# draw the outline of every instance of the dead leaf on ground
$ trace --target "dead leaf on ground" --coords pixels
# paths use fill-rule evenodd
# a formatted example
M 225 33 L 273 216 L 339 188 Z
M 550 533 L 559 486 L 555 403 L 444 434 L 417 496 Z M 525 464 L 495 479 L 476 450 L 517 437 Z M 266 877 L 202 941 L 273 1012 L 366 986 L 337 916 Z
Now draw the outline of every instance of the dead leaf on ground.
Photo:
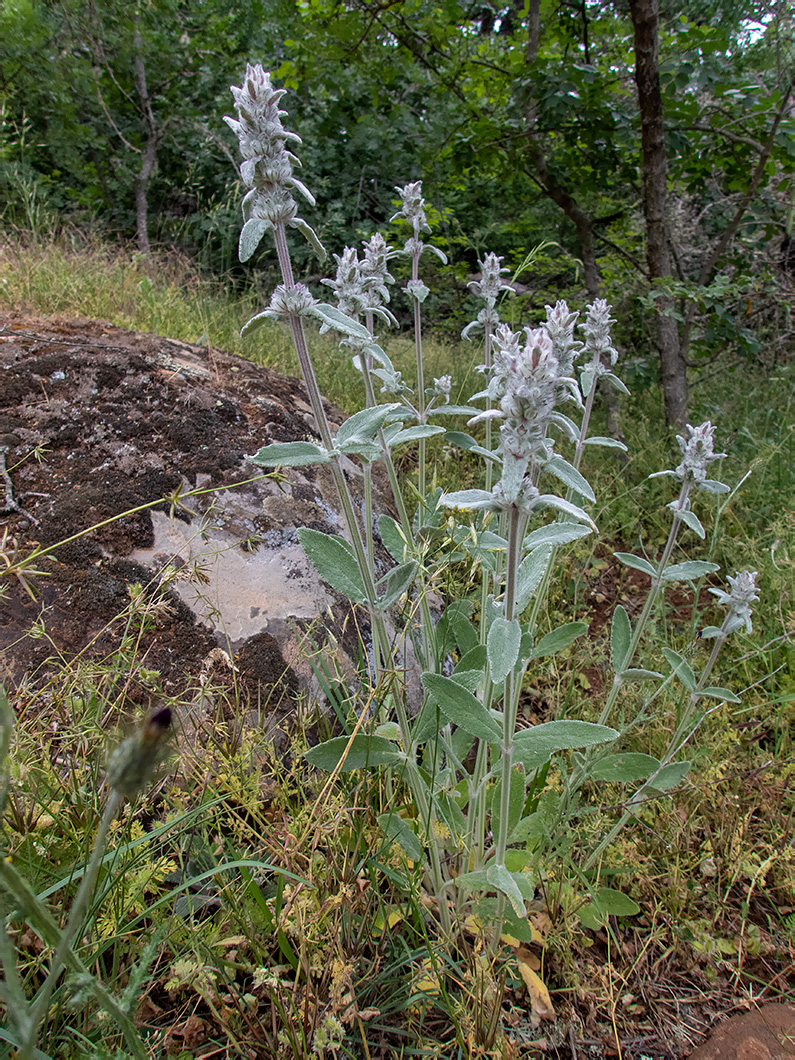
M 533 1014 L 540 1020 L 552 1020 L 555 1016 L 555 1011 L 547 987 L 527 962 L 519 960 L 518 965 L 520 973 L 526 985 Z

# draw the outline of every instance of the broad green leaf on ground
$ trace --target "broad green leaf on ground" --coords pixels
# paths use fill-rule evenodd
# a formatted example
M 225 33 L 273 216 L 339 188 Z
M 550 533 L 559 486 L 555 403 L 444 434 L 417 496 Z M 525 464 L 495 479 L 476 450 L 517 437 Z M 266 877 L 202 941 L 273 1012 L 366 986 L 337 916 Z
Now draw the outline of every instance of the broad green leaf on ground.
M 659 760 L 646 754 L 635 752 L 626 752 L 608 756 L 593 764 L 589 770 L 589 775 L 592 779 L 611 782 L 629 783 L 646 779 L 661 767 Z
M 328 772 L 334 771 L 339 764 L 341 773 L 363 768 L 398 764 L 406 758 L 389 740 L 376 736 L 357 734 L 352 738 L 345 736 L 337 737 L 310 748 L 305 753 L 306 759 L 313 765 Z
M 577 909 L 577 917 L 583 925 L 592 930 L 597 930 L 606 924 L 609 916 L 633 916 L 640 912 L 640 907 L 633 899 L 621 892 L 611 888 L 604 887 L 598 889 L 589 901 L 585 903 Z

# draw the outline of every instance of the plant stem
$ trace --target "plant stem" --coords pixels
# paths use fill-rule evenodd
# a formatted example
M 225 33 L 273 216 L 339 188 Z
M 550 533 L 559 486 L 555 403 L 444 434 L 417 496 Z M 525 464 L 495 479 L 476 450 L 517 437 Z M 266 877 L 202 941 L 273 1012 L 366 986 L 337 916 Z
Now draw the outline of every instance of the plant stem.
M 48 909 L 33 891 L 29 884 L 8 860 L 0 859 L 0 879 L 21 913 L 32 925 L 43 941 L 55 949 L 59 946 L 63 933 Z M 91 981 L 90 988 L 98 1003 L 108 1014 L 122 1031 L 132 1055 L 146 1060 L 147 1055 L 132 1021 L 116 999 L 91 974 L 72 948 L 66 947 L 64 963 L 70 972 Z
M 692 483 L 687 477 L 683 482 L 668 539 L 645 601 L 643 609 L 634 629 L 627 654 L 622 664 L 624 669 L 631 666 L 645 628 L 664 583 L 663 574 L 672 553 L 682 522 L 680 513 L 685 507 Z M 617 699 L 622 683 L 621 674 L 616 674 L 598 723 L 604 726 Z
M 495 840 L 495 865 L 504 867 L 509 828 L 510 781 L 513 764 L 514 740 L 521 680 L 514 671 L 506 678 L 503 708 L 503 739 L 501 747 L 501 794 L 499 827 Z M 515 504 L 508 511 L 508 540 L 506 558 L 504 617 L 509 622 L 515 618 L 515 600 L 517 573 L 521 554 L 521 541 L 527 517 Z
M 348 486 L 338 460 L 335 459 L 329 464 L 337 489 L 344 518 L 362 577 L 370 615 L 373 644 L 376 683 L 379 678 L 384 665 L 389 658 L 389 644 L 382 615 L 377 611 L 376 603 L 377 597 L 370 565 Z M 333 450 L 334 442 L 309 352 L 301 316 L 290 312 L 289 317 L 295 347 L 308 395 L 323 445 L 327 450 Z M 273 227 L 278 258 L 285 286 L 294 287 L 294 281 L 284 223 L 280 222 Z
M 412 296 L 413 302 L 415 347 L 417 380 L 418 422 L 423 425 L 426 421 L 426 403 L 422 343 L 421 303 L 416 297 Z M 418 449 L 418 489 L 421 505 L 425 503 L 426 487 L 425 461 L 426 457 L 426 439 L 420 438 Z M 422 248 L 419 242 L 419 233 L 415 232 L 415 239 L 418 244 L 412 256 L 412 281 L 419 281 L 419 260 Z
M 113 790 L 109 797 L 96 834 L 90 858 L 73 903 L 67 922 L 55 951 L 48 974 L 42 986 L 30 1005 L 30 1025 L 27 1035 L 23 1037 L 18 1056 L 19 1060 L 31 1060 L 35 1052 L 39 1030 L 48 1012 L 50 1000 L 58 978 L 66 962 L 75 937 L 82 924 L 86 909 L 95 885 L 100 863 L 106 846 L 108 833 L 123 801 L 123 796 Z M 147 1054 L 136 1032 L 132 1040 L 127 1041 L 135 1056 L 145 1058 Z
M 620 833 L 632 817 L 636 816 L 631 807 L 640 802 L 639 798 L 646 788 L 654 786 L 654 781 L 665 767 L 671 762 L 698 727 L 700 720 L 689 735 L 685 736 L 685 731 L 691 719 L 699 694 L 705 686 L 727 636 L 723 627 L 715 640 L 711 653 L 695 689 L 690 696 L 688 706 L 682 716 L 665 753 L 653 775 L 649 777 L 633 795 L 630 801 L 630 808 L 625 810 L 620 818 L 587 859 L 582 870 L 587 871 L 597 862 L 601 855 Z M 724 626 L 729 620 L 727 615 Z

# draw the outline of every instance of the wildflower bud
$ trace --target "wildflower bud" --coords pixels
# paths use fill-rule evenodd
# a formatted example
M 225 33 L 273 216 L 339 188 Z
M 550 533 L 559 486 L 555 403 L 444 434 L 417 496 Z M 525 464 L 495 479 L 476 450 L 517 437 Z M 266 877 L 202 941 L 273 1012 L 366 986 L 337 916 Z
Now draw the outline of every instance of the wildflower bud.
M 109 787 L 121 795 L 128 796 L 134 795 L 150 782 L 155 770 L 163 759 L 172 720 L 172 710 L 168 707 L 164 707 L 149 718 L 142 731 L 126 739 L 116 748 L 109 761 L 106 778 Z
M 725 632 L 735 632 L 744 626 L 747 632 L 752 632 L 751 605 L 761 599 L 754 581 L 759 573 L 755 571 L 741 571 L 733 578 L 729 575 L 728 580 L 730 589 L 728 593 L 723 590 L 712 588 L 708 590 L 716 596 L 720 605 L 728 607 L 729 612 L 723 626 Z
M 610 333 L 610 327 L 615 321 L 610 315 L 611 306 L 603 299 L 596 299 L 588 308 L 586 322 L 582 325 L 586 335 L 585 350 L 591 357 L 594 364 L 597 369 L 605 355 L 609 356 L 611 365 L 615 365 L 618 358 L 618 352 L 613 348 Z
M 360 267 L 363 282 L 369 302 L 368 309 L 390 301 L 390 298 L 386 283 L 394 284 L 395 278 L 387 271 L 388 260 L 396 253 L 386 242 L 380 233 L 375 233 L 368 242 L 364 244 L 364 252 Z
M 475 295 L 485 300 L 489 308 L 493 309 L 500 292 L 504 290 L 514 291 L 510 284 L 502 283 L 501 274 L 510 271 L 505 267 L 501 267 L 502 258 L 490 252 L 483 260 L 478 262 L 481 269 L 481 279 L 477 281 L 471 281 L 468 285 Z
M 449 375 L 444 375 L 439 378 L 434 378 L 434 385 L 433 390 L 436 395 L 443 398 L 445 403 L 449 403 L 449 398 L 451 393 L 452 383 L 452 377 Z
M 415 238 L 418 238 L 421 231 L 431 232 L 427 222 L 422 193 L 422 182 L 418 181 L 395 188 L 402 200 L 402 209 L 389 220 L 393 221 L 398 218 L 402 218 L 408 221 L 413 226 Z
M 553 351 L 559 362 L 561 374 L 570 377 L 574 362 L 583 345 L 574 339 L 574 329 L 579 313 L 575 312 L 570 312 L 565 301 L 559 299 L 554 308 L 546 305 L 547 319 L 544 326 L 553 343 Z
M 269 307 L 264 313 L 275 319 L 282 319 L 287 318 L 292 314 L 302 315 L 310 311 L 317 301 L 306 286 L 300 283 L 291 286 L 279 285 L 273 293 Z
M 287 140 L 301 144 L 300 136 L 283 128 L 281 118 L 286 112 L 279 109 L 278 103 L 286 90 L 273 88 L 269 74 L 258 64 L 254 66 L 248 64 L 243 88 L 231 87 L 239 120 L 228 117 L 224 119 L 238 136 L 243 163 L 241 167 L 241 178 L 245 184 L 267 197 L 280 189 L 295 187 L 314 205 L 314 198 L 293 175 L 293 164 L 300 165 L 300 161 L 284 147 Z
M 240 169 L 241 181 L 251 189 L 243 201 L 244 233 L 249 232 L 241 244 L 241 260 L 247 260 L 254 251 L 265 228 L 264 221 L 274 227 L 288 225 L 297 229 L 308 239 L 322 260 L 326 254 L 315 233 L 303 219 L 297 216 L 297 206 L 291 192 L 296 190 L 313 206 L 316 200 L 302 182 L 293 174 L 293 166 L 300 166 L 300 160 L 284 147 L 287 141 L 301 143 L 300 136 L 283 128 L 281 117 L 286 113 L 277 106 L 285 90 L 273 88 L 269 74 L 259 65 L 247 65 L 243 87 L 231 87 L 238 118 L 224 117 L 225 121 L 238 137 L 243 162 Z
M 727 455 L 723 453 L 715 453 L 713 448 L 715 427 L 708 420 L 696 428 L 688 424 L 687 429 L 690 435 L 687 439 L 677 435 L 677 442 L 683 455 L 683 459 L 676 469 L 675 474 L 683 480 L 688 479 L 697 484 L 703 483 L 707 479 L 706 467 L 710 463 Z
M 342 256 L 334 254 L 337 264 L 336 279 L 323 279 L 321 282 L 335 290 L 339 308 L 343 313 L 356 319 L 368 309 L 368 300 L 365 293 L 362 273 L 356 250 L 350 247 L 345 247 Z

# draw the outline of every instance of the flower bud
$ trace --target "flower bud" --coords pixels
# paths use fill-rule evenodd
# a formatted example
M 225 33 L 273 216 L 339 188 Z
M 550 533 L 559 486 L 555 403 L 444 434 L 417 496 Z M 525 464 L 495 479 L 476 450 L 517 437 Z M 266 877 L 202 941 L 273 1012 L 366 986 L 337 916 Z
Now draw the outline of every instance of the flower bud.
M 172 720 L 172 710 L 168 707 L 164 707 L 152 715 L 140 732 L 124 740 L 113 753 L 109 761 L 106 778 L 109 787 L 120 795 L 131 796 L 135 794 L 150 782 L 157 766 L 162 762 L 165 753 Z
M 728 580 L 730 589 L 728 593 L 723 590 L 712 588 L 708 590 L 716 596 L 720 605 L 728 607 L 729 613 L 723 627 L 726 632 L 734 632 L 744 626 L 747 632 L 752 632 L 751 605 L 761 599 L 754 581 L 759 573 L 755 571 L 741 571 L 733 578 L 729 575 Z
M 715 428 L 710 421 L 706 421 L 696 428 L 687 423 L 688 439 L 677 435 L 677 442 L 683 455 L 683 459 L 676 469 L 675 474 L 683 480 L 688 479 L 697 484 L 703 483 L 707 476 L 706 467 L 710 463 L 727 455 L 723 453 L 715 453 L 713 448 Z

